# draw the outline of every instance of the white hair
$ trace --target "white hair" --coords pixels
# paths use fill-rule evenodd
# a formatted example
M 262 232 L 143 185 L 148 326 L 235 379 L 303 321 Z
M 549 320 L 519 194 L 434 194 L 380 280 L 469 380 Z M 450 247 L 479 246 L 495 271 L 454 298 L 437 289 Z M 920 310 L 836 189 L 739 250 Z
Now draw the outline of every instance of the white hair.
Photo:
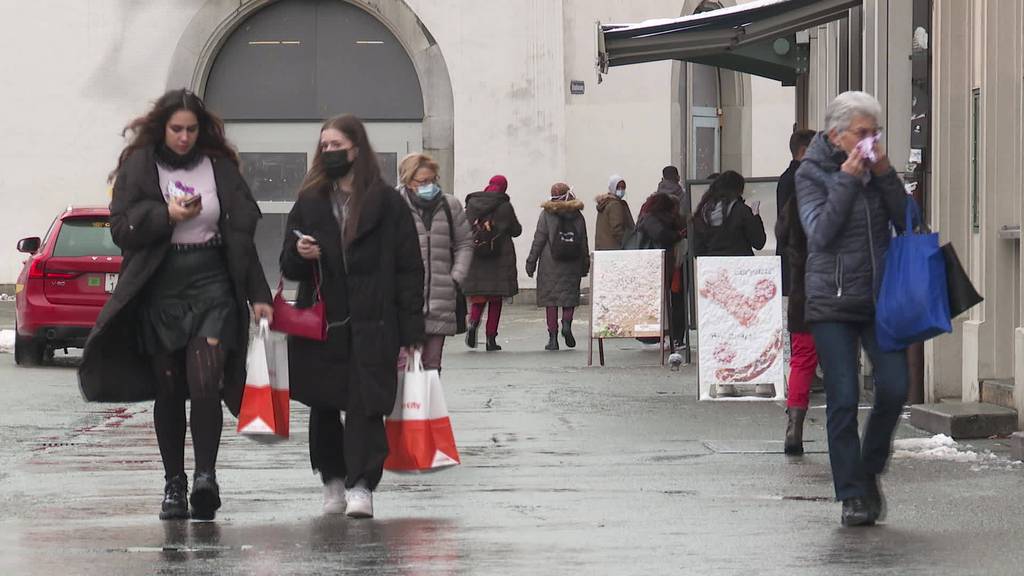
M 857 91 L 848 91 L 838 95 L 827 107 L 825 113 L 826 132 L 831 132 L 834 128 L 838 133 L 846 130 L 856 116 L 870 117 L 879 123 L 882 115 L 881 105 L 876 98 L 867 92 Z

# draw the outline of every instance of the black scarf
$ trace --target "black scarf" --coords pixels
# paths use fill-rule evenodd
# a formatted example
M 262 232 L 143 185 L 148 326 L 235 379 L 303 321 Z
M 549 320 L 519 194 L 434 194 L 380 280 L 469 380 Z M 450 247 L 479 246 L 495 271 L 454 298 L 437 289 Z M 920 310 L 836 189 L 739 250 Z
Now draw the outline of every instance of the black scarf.
M 196 145 L 185 155 L 180 155 L 169 148 L 163 142 L 156 147 L 155 154 L 156 161 L 165 167 L 174 170 L 188 170 L 198 165 L 205 156 L 199 151 Z

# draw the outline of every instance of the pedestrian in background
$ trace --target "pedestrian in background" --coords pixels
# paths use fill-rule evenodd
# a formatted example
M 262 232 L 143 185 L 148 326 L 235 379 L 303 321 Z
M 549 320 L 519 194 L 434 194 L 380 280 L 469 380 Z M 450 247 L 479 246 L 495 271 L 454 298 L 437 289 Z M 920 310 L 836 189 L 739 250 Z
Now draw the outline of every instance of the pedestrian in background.
M 423 297 L 423 269 L 416 229 L 402 196 L 382 180 L 379 164 L 362 122 L 352 115 L 329 119 L 322 127 L 313 161 L 289 216 L 280 261 L 283 276 L 298 283 L 296 307 L 309 308 L 319 298 L 324 302 L 328 326 L 326 342 L 289 337 L 289 376 L 292 389 L 325 387 L 340 391 L 345 419 L 337 406 L 311 406 L 309 425 L 309 449 L 312 468 L 322 477 L 325 513 L 366 519 L 373 516 L 373 493 L 381 479 L 388 448 L 383 418 L 393 410 L 397 387 L 396 364 L 400 350 L 420 346 L 424 340 Z M 290 231 L 301 232 L 301 240 Z
M 669 298 L 672 294 L 672 283 L 675 272 L 675 251 L 679 242 L 686 235 L 687 224 L 680 214 L 676 196 L 661 192 L 654 192 L 645 202 L 640 211 L 637 227 L 637 244 L 639 249 L 656 249 L 664 251 L 664 262 L 663 293 Z M 677 323 L 680 319 L 680 315 L 674 313 L 669 320 L 671 338 L 677 340 L 681 339 L 684 327 Z M 640 341 L 649 344 L 659 343 L 660 338 L 639 338 Z
M 692 234 L 695 256 L 753 256 L 755 250 L 763 249 L 767 239 L 763 221 L 759 214 L 759 203 L 755 202 L 749 207 L 743 198 L 745 179 L 739 173 L 729 170 L 716 177 L 699 203 L 693 218 Z
M 598 215 L 596 223 L 595 250 L 617 250 L 622 249 L 624 241 L 633 231 L 635 224 L 629 205 L 624 199 L 627 187 L 625 181 L 621 176 L 613 175 L 609 179 L 608 192 L 597 197 L 596 204 Z
M 728 256 L 753 256 L 755 251 L 763 248 L 767 239 L 763 221 L 758 213 L 759 204 L 747 205 L 743 198 L 745 179 L 735 171 L 726 171 L 716 177 L 700 201 L 693 217 L 692 236 L 695 257 Z M 716 396 L 737 396 L 736 386 L 730 384 L 720 384 L 716 386 Z M 774 390 L 772 385 L 759 384 L 755 386 L 755 394 L 761 396 L 771 396 Z
M 807 236 L 806 295 L 805 319 L 809 324 L 824 372 L 830 460 L 837 499 L 843 502 L 841 521 L 845 526 L 872 525 L 884 515 L 884 503 L 878 479 L 890 456 L 893 433 L 902 412 L 908 389 L 908 368 L 905 352 L 882 352 L 876 342 L 874 325 L 875 303 L 883 278 L 885 256 L 891 235 L 890 225 L 902 232 L 908 199 L 901 182 L 878 141 L 881 106 L 872 95 L 862 92 L 845 92 L 836 97 L 825 110 L 826 131 L 814 137 L 796 174 L 799 217 Z M 859 350 L 865 348 L 874 369 L 874 401 L 862 444 L 858 431 L 858 410 L 860 391 Z M 858 146 L 869 149 L 866 155 Z
M 788 201 L 795 196 L 795 174 L 806 151 L 816 132 L 812 130 L 803 129 L 794 131 L 790 138 L 789 147 L 792 157 L 790 164 L 778 180 L 776 194 L 777 222 L 782 219 Z M 782 273 L 783 295 L 790 296 L 792 278 L 791 268 L 785 248 L 782 244 L 777 242 L 776 255 L 781 257 L 782 263 Z
M 202 100 L 188 90 L 174 90 L 163 95 L 146 115 L 131 122 L 126 130 L 133 137 L 118 159 L 111 206 L 111 235 L 123 254 L 120 279 L 86 343 L 79 375 L 83 397 L 93 401 L 136 401 L 154 399 L 154 424 L 165 475 L 165 486 L 160 518 L 166 520 L 190 517 L 201 520 L 212 520 L 221 504 L 216 465 L 223 425 L 222 399 L 237 416 L 244 383 L 251 306 L 256 319 L 272 319 L 271 295 L 253 240 L 261 214 L 239 170 L 239 156 L 225 139 L 223 121 L 207 110 Z M 186 398 L 190 399 L 189 425 L 196 459 L 191 497 L 185 468 Z
M 498 330 L 504 299 L 517 295 L 519 290 L 517 258 L 513 239 L 522 235 L 522 228 L 507 193 L 508 181 L 503 175 L 494 175 L 483 192 L 471 193 L 466 200 L 466 214 L 473 232 L 474 260 L 463 286 L 463 291 L 471 303 L 470 314 L 465 341 L 469 348 L 476 348 L 479 326 L 486 306 L 488 315 L 485 331 L 487 352 L 502 350 L 497 341 Z
M 787 307 L 787 327 L 791 338 L 790 372 L 788 383 L 787 408 L 787 425 L 785 435 L 784 452 L 789 455 L 803 455 L 803 431 L 805 418 L 809 403 L 811 385 L 815 378 L 818 359 L 812 335 L 805 319 L 804 307 L 806 303 L 805 274 L 807 255 L 807 239 L 799 219 L 797 200 L 795 195 L 788 199 L 776 224 L 776 236 L 778 244 L 785 254 L 785 261 L 789 267 L 788 275 L 790 279 Z
M 549 339 L 544 350 L 555 351 L 559 349 L 558 311 L 561 307 L 561 333 L 568 348 L 575 348 L 576 342 L 571 329 L 575 310 L 580 305 L 580 287 L 582 278 L 589 273 L 590 261 L 586 223 L 582 211 L 584 204 L 576 198 L 568 184 L 558 182 L 551 187 L 549 200 L 542 205 L 543 211 L 539 217 L 532 247 L 526 265 L 527 275 L 532 278 L 537 272 L 537 305 L 546 309 L 546 316 Z
M 688 301 L 686 297 L 686 288 L 685 281 L 688 275 L 683 269 L 689 252 L 688 225 L 690 221 L 691 212 L 690 197 L 681 185 L 681 179 L 679 171 L 675 166 L 669 165 L 662 168 L 662 178 L 656 192 L 673 197 L 677 201 L 679 208 L 679 213 L 685 225 L 682 237 L 675 247 L 671 286 L 671 315 L 672 337 L 674 341 L 674 348 L 680 348 L 685 346 L 685 331 L 688 330 L 687 313 Z
M 414 152 L 403 159 L 399 167 L 402 192 L 415 223 L 419 238 L 419 246 L 425 271 L 424 288 L 425 301 L 424 310 L 426 335 L 422 355 L 423 367 L 428 370 L 441 370 L 443 350 L 446 338 L 457 333 L 460 320 L 457 316 L 459 310 L 460 286 L 467 278 L 473 261 L 473 234 L 462 205 L 454 196 L 443 193 L 438 183 L 438 165 L 429 155 Z M 404 358 L 399 362 L 404 367 Z

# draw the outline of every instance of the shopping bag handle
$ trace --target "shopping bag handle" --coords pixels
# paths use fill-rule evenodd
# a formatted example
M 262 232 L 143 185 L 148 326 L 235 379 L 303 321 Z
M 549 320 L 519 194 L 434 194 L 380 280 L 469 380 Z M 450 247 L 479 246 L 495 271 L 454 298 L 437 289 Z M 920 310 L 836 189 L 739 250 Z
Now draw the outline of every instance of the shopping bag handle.
M 406 373 L 417 372 L 424 372 L 424 367 L 422 361 L 422 351 L 417 348 L 414 352 L 411 363 L 407 357 L 407 360 L 405 369 Z
M 923 227 L 923 223 L 919 208 L 913 196 L 907 194 L 907 206 L 905 212 L 905 227 L 904 234 L 913 234 L 914 230 L 913 223 L 916 219 Z
M 258 332 L 258 336 L 265 339 L 269 337 L 270 329 L 270 323 L 268 319 L 264 317 L 259 320 Z

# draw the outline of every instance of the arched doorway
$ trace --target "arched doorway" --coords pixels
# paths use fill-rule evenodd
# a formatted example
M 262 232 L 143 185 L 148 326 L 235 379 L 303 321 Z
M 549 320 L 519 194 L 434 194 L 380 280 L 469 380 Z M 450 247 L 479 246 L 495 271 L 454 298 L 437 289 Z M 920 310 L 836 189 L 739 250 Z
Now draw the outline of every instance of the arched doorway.
M 323 119 L 348 111 L 363 118 L 387 179 L 396 180 L 398 160 L 409 151 L 426 150 L 437 158 L 450 191 L 453 165 L 453 99 L 446 65 L 434 40 L 403 0 L 253 0 L 230 8 L 225 2 L 210 0 L 199 10 L 178 44 L 168 82 L 169 87 L 187 86 L 204 96 L 209 107 L 225 118 L 227 134 L 242 155 L 243 171 L 265 216 L 257 231 L 257 247 L 271 283 L 279 277 L 277 262 L 288 211 L 311 159 Z

